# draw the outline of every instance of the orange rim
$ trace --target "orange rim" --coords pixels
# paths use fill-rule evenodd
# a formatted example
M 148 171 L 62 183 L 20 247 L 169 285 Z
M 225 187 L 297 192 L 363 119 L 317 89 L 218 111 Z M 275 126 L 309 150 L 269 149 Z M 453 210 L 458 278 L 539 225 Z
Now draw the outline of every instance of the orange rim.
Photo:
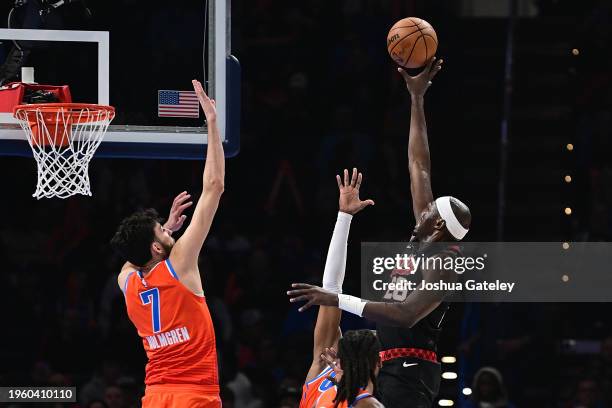
M 56 113 L 65 110 L 74 111 L 89 110 L 93 112 L 97 112 L 104 111 L 113 113 L 115 112 L 115 108 L 111 106 L 94 104 L 61 103 L 60 103 L 44 103 L 40 104 L 36 104 L 18 105 L 13 108 L 13 115 L 15 118 L 18 111 L 24 111 L 26 112 L 40 110 L 47 113 Z
M 115 111 L 114 107 L 104 105 L 90 104 L 58 103 L 52 103 L 46 104 L 39 104 L 19 105 L 14 107 L 13 112 L 13 116 L 21 122 L 22 126 L 27 126 L 31 135 L 32 144 L 45 146 L 49 145 L 66 146 L 71 134 L 71 126 L 84 126 L 91 123 L 104 122 L 108 124 L 115 117 Z M 42 135 L 41 127 L 51 127 L 49 130 L 50 140 L 46 140 Z

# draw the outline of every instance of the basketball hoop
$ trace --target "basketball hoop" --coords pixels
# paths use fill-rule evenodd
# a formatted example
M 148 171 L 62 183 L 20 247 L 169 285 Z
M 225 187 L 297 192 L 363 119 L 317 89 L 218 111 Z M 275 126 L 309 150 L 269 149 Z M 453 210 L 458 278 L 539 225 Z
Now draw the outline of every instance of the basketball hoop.
M 66 198 L 76 194 L 91 196 L 88 168 L 90 161 L 101 142 L 108 127 L 115 115 L 115 109 L 110 106 L 87 104 L 59 103 L 20 105 L 14 108 L 13 114 L 25 132 L 38 167 L 38 178 L 36 190 L 32 197 L 38 198 Z

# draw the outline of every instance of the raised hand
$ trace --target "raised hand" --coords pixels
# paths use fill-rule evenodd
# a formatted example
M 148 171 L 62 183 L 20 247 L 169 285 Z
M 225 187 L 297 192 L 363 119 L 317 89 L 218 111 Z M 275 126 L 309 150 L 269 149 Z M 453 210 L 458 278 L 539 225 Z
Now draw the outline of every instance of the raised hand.
M 339 202 L 339 211 L 353 215 L 370 205 L 374 205 L 374 201 L 370 199 L 363 201 L 359 199 L 359 189 L 363 178 L 362 173 L 358 173 L 357 169 L 354 167 L 351 178 L 349 182 L 349 174 L 347 169 L 344 170 L 343 179 L 338 175 L 336 177 L 337 182 L 340 193 Z
M 188 191 L 184 191 L 176 196 L 174 200 L 167 220 L 163 227 L 173 232 L 175 232 L 182 228 L 187 216 L 182 214 L 184 210 L 190 207 L 194 203 L 188 200 L 192 197 L 186 192 Z
M 434 55 L 428 63 L 424 70 L 416 76 L 411 76 L 402 68 L 398 68 L 398 72 L 402 75 L 406 83 L 408 90 L 413 97 L 422 97 L 432 83 L 431 81 L 442 68 L 443 60 L 437 60 Z
M 290 302 L 306 301 L 306 304 L 298 309 L 301 312 L 306 310 L 314 305 L 327 306 L 338 306 L 338 296 L 337 294 L 317 286 L 303 283 L 295 283 L 291 285 L 294 290 L 287 291 L 287 295 L 291 297 Z
M 192 82 L 195 91 L 201 106 L 203 110 L 206 117 L 207 122 L 211 122 L 216 120 L 216 104 L 215 100 L 209 98 L 199 81 L 194 79 Z
M 343 373 L 337 353 L 335 349 L 333 348 L 326 347 L 321 354 L 320 358 L 334 371 L 335 375 L 334 381 L 338 382 L 341 380 Z

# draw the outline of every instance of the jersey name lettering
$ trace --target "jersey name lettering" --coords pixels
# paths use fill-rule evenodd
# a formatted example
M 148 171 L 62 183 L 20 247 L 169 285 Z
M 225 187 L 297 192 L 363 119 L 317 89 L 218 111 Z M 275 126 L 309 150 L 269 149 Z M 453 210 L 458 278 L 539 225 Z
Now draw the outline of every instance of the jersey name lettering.
M 164 332 L 156 334 L 152 336 L 147 336 L 146 339 L 151 350 L 157 349 L 171 345 L 185 342 L 189 341 L 190 337 L 187 327 L 186 326 L 174 329 Z

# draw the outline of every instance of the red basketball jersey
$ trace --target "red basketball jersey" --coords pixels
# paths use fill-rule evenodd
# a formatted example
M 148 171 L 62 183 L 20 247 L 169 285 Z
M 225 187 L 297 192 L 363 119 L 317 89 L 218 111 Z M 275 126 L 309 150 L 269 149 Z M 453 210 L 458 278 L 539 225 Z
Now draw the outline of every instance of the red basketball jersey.
M 336 396 L 336 386 L 330 379 L 334 378 L 335 374 L 329 366 L 316 377 L 303 385 L 303 393 L 299 408 L 334 408 L 335 404 L 334 400 Z M 354 402 L 355 403 L 362 399 L 372 397 L 370 393 L 364 390 L 361 390 L 356 398 Z M 346 401 L 338 404 L 338 408 L 352 408 L 354 404 L 349 406 Z
M 145 381 L 146 385 L 163 384 L 196 384 L 201 386 L 204 392 L 219 393 L 217 357 L 214 330 L 211 317 L 204 297 L 196 295 L 181 283 L 169 260 L 158 263 L 145 277 L 138 270 L 128 275 L 123 289 L 128 315 L 135 326 L 141 338 L 148 358 Z

